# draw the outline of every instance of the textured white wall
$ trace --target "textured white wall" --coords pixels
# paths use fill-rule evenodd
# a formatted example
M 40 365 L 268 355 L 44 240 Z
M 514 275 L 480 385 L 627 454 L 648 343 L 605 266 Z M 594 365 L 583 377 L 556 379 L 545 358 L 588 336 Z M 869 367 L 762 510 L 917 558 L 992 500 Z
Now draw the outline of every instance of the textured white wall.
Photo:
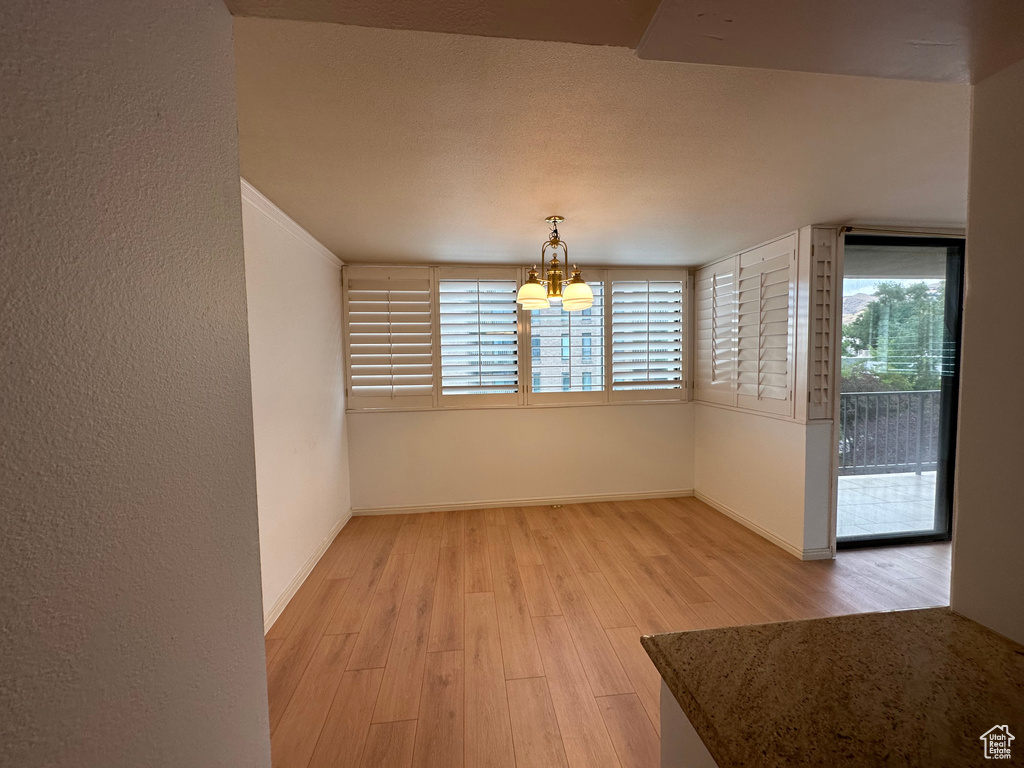
M 951 603 L 954 609 L 1020 642 L 1024 642 L 1024 503 L 1021 496 L 1021 436 L 1024 431 L 1024 345 L 1020 333 L 1020 290 L 1024 282 L 1024 241 L 1020 227 L 1024 210 L 1024 60 L 978 84 L 974 89 L 964 316 Z
M 688 490 L 693 488 L 693 405 L 687 403 L 544 408 L 361 413 L 349 413 L 349 437 L 353 508 L 357 509 L 465 504 L 497 506 L 530 500 Z
M 340 263 L 250 186 L 243 186 L 243 225 L 259 517 L 264 617 L 275 618 L 322 551 L 351 514 L 345 417 L 342 336 L 342 299 Z
M 796 550 L 820 550 L 828 547 L 830 462 L 831 431 L 828 425 L 807 425 L 752 413 L 697 403 L 695 418 L 695 491 L 711 502 L 730 511 L 772 538 Z
M 230 19 L 220 0 L 141 4 L 124 0 L 71 3 L 8 0 L 0 5 L 0 145 L 4 148 L 0 200 L 0 640 L 0 766 L 134 767 L 270 766 L 256 500 Z

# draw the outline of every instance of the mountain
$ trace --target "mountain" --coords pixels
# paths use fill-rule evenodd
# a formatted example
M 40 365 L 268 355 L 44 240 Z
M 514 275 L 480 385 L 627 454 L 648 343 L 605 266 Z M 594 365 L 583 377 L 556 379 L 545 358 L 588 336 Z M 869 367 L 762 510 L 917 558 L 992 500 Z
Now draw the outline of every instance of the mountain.
M 843 297 L 843 314 L 842 321 L 843 325 L 853 322 L 876 297 L 872 294 L 860 293 L 855 294 Z

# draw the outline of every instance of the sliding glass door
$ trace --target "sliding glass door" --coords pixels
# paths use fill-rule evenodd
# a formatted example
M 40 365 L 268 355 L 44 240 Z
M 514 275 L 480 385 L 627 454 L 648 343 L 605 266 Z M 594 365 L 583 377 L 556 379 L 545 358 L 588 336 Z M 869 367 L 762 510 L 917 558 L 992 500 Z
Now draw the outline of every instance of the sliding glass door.
M 964 245 L 963 239 L 847 235 L 844 250 L 841 389 L 839 411 L 837 542 L 840 547 L 941 540 L 951 536 L 953 465 L 955 444 Z

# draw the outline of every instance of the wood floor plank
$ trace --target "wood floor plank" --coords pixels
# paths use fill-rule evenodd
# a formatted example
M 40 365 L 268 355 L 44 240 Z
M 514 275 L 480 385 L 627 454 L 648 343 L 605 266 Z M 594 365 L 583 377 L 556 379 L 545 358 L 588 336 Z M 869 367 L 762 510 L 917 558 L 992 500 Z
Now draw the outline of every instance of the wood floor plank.
M 623 768 L 657 768 L 661 765 L 660 740 L 635 693 L 598 698 L 598 702 L 602 715 L 618 757 Z
M 413 555 L 392 555 L 388 559 L 361 626 L 356 645 L 349 663 L 349 669 L 385 667 L 394 632 L 399 608 L 402 603 L 412 568 Z
M 276 768 L 307 768 L 327 717 L 355 641 L 355 635 L 332 635 L 323 637 L 318 644 L 310 661 L 273 734 L 272 745 L 272 765 Z
M 567 768 L 565 753 L 546 678 L 539 677 L 511 680 L 506 682 L 517 768 Z
M 407 587 L 399 611 L 376 706 L 373 721 L 380 722 L 414 719 L 418 716 L 427 649 L 429 631 L 440 550 L 440 538 L 420 538 L 414 557 Z
M 284 642 L 284 638 L 273 638 L 269 637 L 265 637 L 265 653 L 266 665 L 268 668 L 274 657 Z
M 461 511 L 447 511 L 443 513 L 442 525 L 441 544 L 442 547 L 460 547 L 464 546 L 465 523 L 465 514 Z
M 707 602 L 690 603 L 689 607 L 696 615 L 702 626 L 707 629 L 738 625 L 740 623 L 733 616 L 720 605 L 713 601 L 705 601 Z
M 499 525 L 507 525 L 507 520 L 504 508 L 491 508 L 484 510 L 484 521 L 486 526 Z
M 439 511 L 433 511 L 419 515 L 422 522 L 420 534 L 420 538 L 433 538 L 438 539 L 439 544 L 443 533 L 443 513 Z
M 414 749 L 413 768 L 462 768 L 464 761 L 464 658 L 463 650 L 427 653 Z
M 383 516 L 360 516 L 355 518 L 344 528 L 352 530 L 353 535 L 346 537 L 339 537 L 343 544 L 333 556 L 333 565 L 327 578 L 350 578 L 354 575 L 367 547 L 375 536 L 383 520 Z
M 374 707 L 383 673 L 383 668 L 346 671 L 342 677 L 308 768 L 359 768 L 362 758 Z
M 646 634 L 651 634 L 672 631 L 672 625 L 661 613 L 630 573 L 621 563 L 608 542 L 601 541 L 592 543 L 598 564 L 616 595 L 632 619 L 632 624 Z
M 557 537 L 561 548 L 566 558 L 574 570 L 579 573 L 594 573 L 600 570 L 591 553 L 584 543 L 572 522 L 576 512 L 572 509 L 568 510 L 553 510 L 554 514 L 551 517 L 551 527 Z
M 385 568 L 401 527 L 395 516 L 382 516 L 383 520 L 377 535 L 370 543 L 363 559 L 353 576 L 345 596 L 332 618 L 326 631 L 329 634 L 343 634 L 359 632 Z
M 740 624 L 760 624 L 772 621 L 770 615 L 750 602 L 730 585 L 715 576 L 694 576 L 695 581 Z
M 615 594 L 603 573 L 599 571 L 592 573 L 578 573 L 577 577 L 599 620 L 604 628 L 626 627 L 632 626 L 634 622 L 629 613 Z
M 415 552 L 417 543 L 424 523 L 418 519 L 404 523 L 401 527 L 397 538 L 392 549 L 392 554 L 403 555 L 407 554 L 410 555 Z M 411 515 L 407 517 L 420 517 Z
M 485 517 L 482 510 L 473 510 L 466 513 L 465 522 L 465 560 L 467 587 L 467 592 L 494 592 L 492 577 L 492 573 L 489 559 Z
M 493 593 L 472 593 L 465 596 L 466 612 L 465 643 L 465 768 L 513 768 L 515 761 L 496 606 Z
M 505 674 L 508 679 L 543 676 L 543 667 L 532 625 L 529 608 L 507 526 L 493 526 L 486 529 L 489 561 L 492 569 L 492 584 L 498 615 Z
M 348 587 L 348 579 L 324 579 L 295 627 L 282 644 L 268 668 L 267 678 L 271 733 L 275 730 L 313 655 L 330 618 Z
M 533 544 L 530 526 L 523 508 L 519 507 L 511 507 L 505 509 L 506 522 L 518 563 L 521 567 L 541 565 L 542 561 Z
M 561 615 L 561 610 L 545 569 L 544 565 L 523 565 L 520 561 L 518 567 L 529 607 L 531 616 L 540 616 Z
M 674 557 L 670 556 L 655 556 L 645 559 L 671 588 L 675 592 L 688 604 L 711 601 L 713 598 L 694 581 Z
M 368 730 L 361 768 L 411 768 L 413 759 L 415 738 L 417 726 L 417 720 L 404 721 L 372 724 Z
M 660 698 L 661 676 L 640 643 L 641 632 L 635 627 L 606 629 L 607 635 L 634 688 L 636 693 L 656 732 L 660 734 Z
M 346 525 L 331 544 L 289 601 L 272 627 L 265 635 L 270 638 L 275 639 L 287 637 L 305 612 L 315 594 L 329 574 L 334 562 L 332 555 L 344 546 L 344 539 L 350 526 L 357 526 L 357 519 L 350 519 Z
M 644 517 L 634 511 L 637 502 L 623 502 L 618 504 L 610 504 L 604 505 L 617 524 L 618 529 L 624 539 L 634 546 L 641 556 L 655 556 L 668 554 L 664 544 L 665 533 Z
M 536 541 L 574 644 L 595 696 L 634 692 L 632 686 L 610 644 L 596 615 L 579 582 L 573 569 L 559 544 L 561 540 L 553 531 L 540 531 L 536 537 Z
M 441 547 L 439 557 L 428 643 L 428 652 L 460 650 L 464 647 L 464 630 L 465 582 L 463 562 L 463 549 L 454 547 Z
M 934 544 L 841 553 L 835 561 L 802 562 L 694 498 L 429 513 L 351 519 L 331 544 L 265 637 L 273 764 L 318 768 L 405 768 L 432 765 L 552 768 L 656 764 L 661 679 L 639 641 L 640 634 L 697 626 L 708 627 L 948 603 L 950 544 Z
M 563 617 L 539 617 L 533 620 L 541 652 L 552 701 L 569 768 L 621 768 L 596 701 Z

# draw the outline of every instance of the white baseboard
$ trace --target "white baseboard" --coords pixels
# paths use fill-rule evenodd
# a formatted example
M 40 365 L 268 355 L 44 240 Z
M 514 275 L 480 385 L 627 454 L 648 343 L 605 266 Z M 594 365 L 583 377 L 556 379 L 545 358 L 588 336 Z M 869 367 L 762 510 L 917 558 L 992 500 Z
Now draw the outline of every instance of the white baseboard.
M 699 491 L 695 491 L 694 496 L 701 501 L 756 533 L 792 555 L 802 560 L 832 559 L 833 555 L 831 548 L 820 548 L 804 549 L 795 545 L 764 528 L 730 507 L 714 499 Z
M 567 504 L 683 497 L 694 496 L 693 488 L 657 491 L 630 493 L 583 495 L 570 496 L 489 500 L 480 500 L 468 502 L 457 502 L 411 506 L 398 506 L 359 508 L 353 508 L 353 516 L 419 513 L 440 511 L 486 509 L 495 507 L 546 506 L 554 504 Z
M 345 525 L 352 518 L 353 514 L 350 510 L 334 527 L 318 547 L 311 555 L 283 592 L 274 603 L 265 615 L 265 635 L 277 619 L 336 537 Z

